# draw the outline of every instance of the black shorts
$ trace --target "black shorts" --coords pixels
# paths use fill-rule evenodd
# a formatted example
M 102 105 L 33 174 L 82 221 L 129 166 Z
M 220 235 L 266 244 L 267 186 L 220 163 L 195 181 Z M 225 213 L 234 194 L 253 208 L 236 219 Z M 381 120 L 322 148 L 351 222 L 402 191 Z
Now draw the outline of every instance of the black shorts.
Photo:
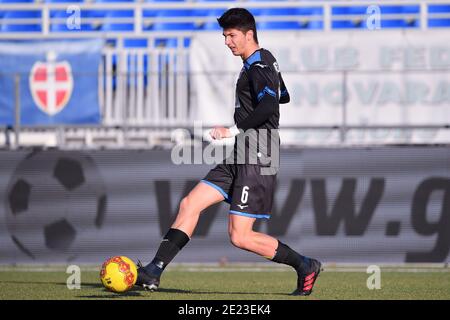
M 269 219 L 271 214 L 275 187 L 276 175 L 261 175 L 261 166 L 255 165 L 219 164 L 206 175 L 201 181 L 215 188 L 224 196 L 224 200 L 230 204 L 230 214 L 240 215 L 255 218 L 264 218 Z

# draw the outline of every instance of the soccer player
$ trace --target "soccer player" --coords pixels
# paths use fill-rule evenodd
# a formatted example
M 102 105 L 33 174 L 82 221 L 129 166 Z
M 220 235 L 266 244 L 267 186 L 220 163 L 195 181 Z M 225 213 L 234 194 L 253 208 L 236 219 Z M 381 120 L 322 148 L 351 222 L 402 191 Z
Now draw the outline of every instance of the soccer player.
M 139 263 L 137 284 L 148 290 L 156 290 L 159 286 L 162 272 L 178 253 L 189 241 L 197 224 L 201 212 L 210 206 L 225 200 L 230 203 L 228 232 L 232 244 L 238 248 L 252 252 L 275 262 L 292 266 L 297 273 L 297 286 L 292 295 L 309 295 L 321 270 L 321 263 L 314 259 L 303 256 L 282 242 L 266 234 L 253 231 L 253 226 L 256 219 L 269 219 L 271 213 L 277 168 L 270 174 L 262 174 L 262 168 L 267 169 L 267 159 L 279 155 L 279 139 L 277 133 L 279 122 L 279 103 L 289 103 L 290 98 L 275 59 L 269 51 L 259 47 L 255 19 L 248 10 L 240 8 L 231 8 L 218 19 L 218 23 L 222 27 L 226 45 L 234 56 L 242 57 L 243 65 L 236 86 L 236 102 L 234 116 L 235 124 L 232 128 L 216 127 L 209 133 L 213 139 L 229 138 L 234 136 L 236 140 L 231 161 L 225 161 L 214 168 L 181 201 L 176 219 L 162 241 L 154 259 L 145 267 Z M 248 136 L 248 142 L 238 138 L 243 135 Z M 258 154 L 252 159 L 251 153 L 255 148 Z M 266 146 L 259 146 L 260 141 L 265 141 Z M 259 139 L 262 135 L 266 135 L 266 139 Z

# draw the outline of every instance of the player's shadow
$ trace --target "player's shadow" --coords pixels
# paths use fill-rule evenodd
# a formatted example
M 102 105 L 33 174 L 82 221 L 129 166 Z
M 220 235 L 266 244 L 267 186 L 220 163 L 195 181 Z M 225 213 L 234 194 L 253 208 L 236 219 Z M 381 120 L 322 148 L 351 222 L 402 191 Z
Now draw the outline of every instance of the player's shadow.
M 230 295 L 228 294 L 245 295 L 250 295 L 261 294 L 261 292 L 249 292 L 247 291 L 243 292 L 223 291 L 225 292 L 219 291 L 197 291 L 187 290 L 168 288 L 159 288 L 156 293 L 174 293 L 189 294 L 198 295 L 203 294 L 201 295 L 208 294 L 223 294 Z M 290 293 L 282 292 L 270 292 L 271 295 L 284 296 L 291 296 L 291 294 Z
M 82 283 L 82 287 L 95 289 L 99 289 L 106 294 L 100 295 L 91 295 L 77 296 L 80 298 L 105 299 L 116 299 L 124 297 L 144 297 L 152 292 L 146 291 L 141 287 L 135 286 L 128 291 L 123 293 L 114 293 L 109 291 L 100 283 Z M 220 291 L 198 291 L 186 290 L 171 288 L 159 288 L 156 293 L 172 293 L 179 294 L 206 295 L 210 294 L 213 295 L 219 294 L 230 295 L 250 295 L 261 294 L 261 292 L 252 292 Z M 291 293 L 281 292 L 272 292 L 269 294 L 282 297 L 283 296 L 291 296 Z M 58 283 L 58 285 L 66 286 L 66 283 Z
M 83 282 L 81 285 L 81 289 L 85 288 L 94 289 L 99 289 L 106 294 L 102 295 L 81 295 L 76 297 L 83 298 L 91 298 L 100 299 L 104 298 L 105 299 L 118 298 L 126 296 L 131 297 L 140 297 L 141 295 L 138 291 L 140 290 L 135 288 L 137 287 L 134 287 L 130 290 L 124 293 L 117 294 L 107 290 L 101 283 L 92 283 L 94 282 L 89 283 Z M 60 282 L 56 284 L 62 286 L 67 286 L 67 284 L 62 282 Z
M 244 291 L 246 292 L 220 291 L 205 291 L 187 290 L 172 288 L 160 288 L 154 293 L 168 293 L 191 294 L 195 295 L 214 294 L 222 294 L 227 295 L 231 294 L 242 295 L 250 295 L 261 294 L 261 292 L 252 292 Z M 141 293 L 148 294 L 152 293 L 141 288 L 142 287 L 135 286 L 128 291 L 124 293 L 116 294 L 113 293 L 114 297 L 127 296 L 128 293 L 131 296 L 142 296 Z M 101 283 L 83 283 L 82 286 L 93 288 L 101 289 L 105 292 L 110 292 L 106 289 L 105 289 Z M 291 296 L 291 293 L 281 292 L 271 292 L 270 295 L 283 296 Z M 97 296 L 100 298 L 109 298 L 112 296 Z M 91 297 L 97 297 L 96 295 Z
M 81 295 L 77 297 L 82 298 L 103 299 L 115 299 L 125 297 L 140 297 L 142 296 L 138 288 L 134 287 L 127 291 L 128 292 L 120 293 L 116 293 L 109 291 L 100 283 L 83 283 L 81 288 L 101 289 L 102 293 L 105 293 L 102 295 Z
M 113 293 L 108 291 L 109 294 L 101 295 L 80 295 L 76 297 L 80 298 L 99 299 L 121 299 L 125 297 L 142 297 L 142 295 L 138 292 L 133 292 L 129 291 L 124 293 Z
M 243 292 L 225 291 L 226 292 L 216 291 L 191 291 L 188 293 L 193 294 L 223 294 L 228 295 L 232 294 L 241 295 L 259 295 L 262 293 L 260 292 L 247 292 L 249 291 Z M 283 296 L 291 296 L 291 294 L 290 293 L 282 292 L 270 292 L 270 295 Z M 160 291 L 160 289 L 157 290 Z
M 101 289 L 104 294 L 102 295 L 82 295 L 77 297 L 81 298 L 104 299 L 119 299 L 125 297 L 145 297 L 141 294 L 148 292 L 139 287 L 135 286 L 129 290 L 123 293 L 115 293 L 111 292 L 104 288 L 103 284 L 97 283 L 82 283 L 82 287 L 97 289 Z M 173 293 L 192 293 L 186 290 L 172 289 L 168 288 L 166 289 L 162 288 L 158 290 L 158 292 Z
M 189 294 L 193 293 L 192 291 L 188 290 L 177 289 L 167 288 L 160 288 L 156 291 L 158 292 L 165 293 L 180 293 Z

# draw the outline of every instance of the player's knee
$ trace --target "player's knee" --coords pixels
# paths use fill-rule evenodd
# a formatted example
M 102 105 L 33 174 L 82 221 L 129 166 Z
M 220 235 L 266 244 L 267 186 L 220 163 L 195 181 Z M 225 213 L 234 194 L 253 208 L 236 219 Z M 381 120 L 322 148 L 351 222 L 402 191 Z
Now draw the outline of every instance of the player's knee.
M 234 246 L 242 249 L 246 249 L 247 247 L 247 241 L 245 237 L 241 234 L 236 232 L 231 232 L 230 235 L 230 240 L 231 242 Z
M 186 213 L 190 211 L 190 202 L 189 196 L 187 196 L 183 198 L 180 203 L 180 213 Z
M 188 218 L 195 217 L 200 214 L 198 208 L 193 201 L 192 197 L 188 195 L 182 199 L 179 205 L 179 209 L 178 216 L 182 218 Z

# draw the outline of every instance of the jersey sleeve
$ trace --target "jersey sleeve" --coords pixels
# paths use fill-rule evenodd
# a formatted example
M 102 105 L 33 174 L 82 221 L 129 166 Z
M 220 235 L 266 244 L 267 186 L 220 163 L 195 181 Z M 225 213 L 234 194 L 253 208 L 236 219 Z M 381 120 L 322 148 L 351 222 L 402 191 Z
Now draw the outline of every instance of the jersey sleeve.
M 253 128 L 253 130 L 257 128 L 271 117 L 278 108 L 278 91 L 279 83 L 275 73 L 266 65 L 261 62 L 257 62 L 252 65 L 247 72 L 249 79 L 252 92 L 257 103 L 256 108 L 243 120 L 236 124 L 239 129 L 246 130 Z
M 279 103 L 281 104 L 285 104 L 290 102 L 290 96 L 283 79 L 281 73 L 279 73 L 280 90 L 280 94 Z
M 259 63 L 255 63 L 249 68 L 248 73 L 250 84 L 258 102 L 261 100 L 264 95 L 268 95 L 276 99 L 278 95 L 279 80 L 275 72 L 262 62 L 257 62 Z

